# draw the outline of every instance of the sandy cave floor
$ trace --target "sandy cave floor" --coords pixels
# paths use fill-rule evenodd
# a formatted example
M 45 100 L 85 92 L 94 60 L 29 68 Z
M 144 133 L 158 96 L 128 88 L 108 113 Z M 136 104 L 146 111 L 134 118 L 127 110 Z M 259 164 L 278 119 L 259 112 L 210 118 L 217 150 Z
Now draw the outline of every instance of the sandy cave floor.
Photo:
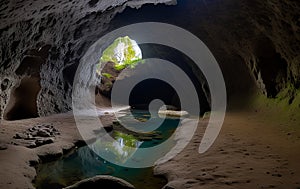
M 214 144 L 205 154 L 198 154 L 197 152 L 203 131 L 200 126 L 192 140 L 182 153 L 167 163 L 155 168 L 156 173 L 163 174 L 169 179 L 169 186 L 174 186 L 177 188 L 200 188 L 198 189 L 225 188 L 245 189 L 254 188 L 280 188 L 285 189 L 289 188 L 300 189 L 300 165 L 299 161 L 300 149 L 300 132 L 294 129 L 299 122 L 297 120 L 287 123 L 283 121 L 275 121 L 276 117 L 272 117 L 254 112 L 227 113 L 223 127 L 221 132 Z
M 154 174 L 164 175 L 169 181 L 168 186 L 176 188 L 197 188 L 201 189 L 222 188 L 239 188 L 243 189 L 256 188 L 265 188 L 300 189 L 300 165 L 299 161 L 300 153 L 300 129 L 295 129 L 299 124 L 299 120 L 293 119 L 288 121 L 284 120 L 276 120 L 276 116 L 254 112 L 228 112 L 221 132 L 214 144 L 206 153 L 202 154 L 197 153 L 202 134 L 207 123 L 208 119 L 202 120 L 192 140 L 184 150 L 174 158 L 164 164 L 155 167 Z M 68 113 L 43 118 L 39 118 L 15 121 L 1 121 L 0 134 L 1 149 L 0 152 L 0 188 L 18 188 L 22 189 L 29 188 L 33 188 L 31 182 L 34 178 L 36 173 L 33 165 L 39 161 L 39 157 L 48 157 L 48 155 L 61 155 L 74 147 L 74 144 L 81 139 L 74 122 L 72 114 Z M 55 137 L 54 143 L 45 145 L 31 149 L 18 145 L 18 146 L 11 144 L 14 135 L 33 126 L 38 123 L 53 123 L 54 127 L 58 129 L 61 134 Z M 111 124 L 111 117 L 107 116 L 102 118 L 106 124 Z

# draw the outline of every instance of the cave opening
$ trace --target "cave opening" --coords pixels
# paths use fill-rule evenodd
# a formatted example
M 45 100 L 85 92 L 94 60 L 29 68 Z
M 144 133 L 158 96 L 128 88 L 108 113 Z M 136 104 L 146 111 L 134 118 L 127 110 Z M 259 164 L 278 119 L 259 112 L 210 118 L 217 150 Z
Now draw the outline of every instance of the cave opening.
M 107 47 L 103 52 L 101 57 L 99 61 L 96 65 L 96 74 L 98 78 L 101 78 L 101 83 L 98 84 L 95 91 L 96 95 L 96 103 L 99 98 L 98 94 L 102 94 L 105 97 L 110 99 L 113 86 L 114 83 L 118 77 L 121 71 L 127 67 L 134 68 L 142 59 L 142 52 L 137 43 L 137 42 L 131 39 L 127 36 L 123 36 L 125 37 L 120 37 L 114 40 L 114 42 Z
M 101 83 L 96 86 L 96 104 L 104 101 L 98 99 L 102 96 L 106 97 L 118 103 L 118 99 L 111 99 L 112 88 L 116 80 L 119 82 L 124 83 L 124 87 L 126 86 L 126 82 L 134 81 L 134 78 L 138 78 L 141 73 L 135 70 L 135 66 L 139 64 L 143 67 L 143 60 L 147 59 L 156 58 L 166 60 L 179 67 L 188 77 L 195 87 L 201 107 L 200 113 L 201 115 L 210 110 L 210 92 L 208 88 L 207 82 L 201 71 L 190 58 L 183 53 L 171 47 L 157 44 L 138 44 L 127 36 L 118 38 L 104 51 L 98 64 L 96 64 L 96 73 L 101 79 Z M 167 83 L 158 79 L 149 79 L 142 81 L 134 87 L 129 100 L 129 105 L 133 108 L 146 110 L 152 100 L 159 99 L 174 109 L 181 111 L 180 100 L 175 90 Z M 127 76 L 123 78 L 117 78 L 126 67 L 130 67 L 130 71 L 126 74 Z M 161 68 L 155 68 L 159 74 L 165 74 L 163 70 L 158 70 Z M 177 81 L 176 85 L 181 85 L 181 83 Z M 130 44 L 132 48 L 128 50 Z M 119 43 L 125 43 L 123 46 Z

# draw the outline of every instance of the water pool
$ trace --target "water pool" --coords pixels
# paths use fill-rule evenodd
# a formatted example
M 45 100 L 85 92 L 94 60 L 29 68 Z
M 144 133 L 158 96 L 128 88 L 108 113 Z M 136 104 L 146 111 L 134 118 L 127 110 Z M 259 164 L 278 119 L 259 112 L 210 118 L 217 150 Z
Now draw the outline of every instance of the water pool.
M 87 146 L 83 146 L 66 155 L 57 161 L 41 164 L 37 169 L 37 176 L 34 182 L 37 189 L 59 189 L 73 184 L 83 179 L 95 176 L 96 175 L 111 175 L 125 180 L 131 183 L 138 189 L 154 189 L 161 188 L 166 184 L 166 180 L 163 178 L 154 176 L 151 168 L 128 168 L 116 165 L 105 160 L 100 157 Z M 127 152 L 125 148 L 119 149 L 118 154 L 121 158 L 124 153 L 134 155 L 134 153 L 138 153 L 138 149 L 154 146 L 164 141 L 170 137 L 178 126 L 180 121 L 176 119 L 166 119 L 160 127 L 154 132 L 159 133 L 159 137 L 157 136 L 150 139 L 149 137 L 144 140 L 132 135 L 123 133 L 119 131 L 112 131 L 112 135 L 121 146 L 125 147 L 128 145 L 137 147 L 136 152 Z M 145 111 L 134 111 L 135 118 L 142 120 L 148 119 L 149 113 Z M 94 147 L 98 147 L 97 144 L 100 141 L 96 141 Z M 165 153 L 169 151 L 167 148 Z M 158 116 L 157 119 L 161 119 Z

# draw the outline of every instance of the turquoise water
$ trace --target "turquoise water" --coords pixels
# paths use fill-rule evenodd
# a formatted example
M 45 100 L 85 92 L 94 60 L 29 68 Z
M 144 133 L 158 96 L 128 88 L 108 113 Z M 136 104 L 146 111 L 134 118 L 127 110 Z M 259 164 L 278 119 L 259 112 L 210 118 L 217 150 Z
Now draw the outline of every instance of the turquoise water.
M 37 170 L 37 177 L 35 181 L 35 185 L 37 189 L 59 189 L 65 187 L 83 179 L 95 176 L 96 175 L 112 175 L 123 179 L 131 183 L 138 189 L 154 189 L 161 188 L 166 184 L 166 180 L 160 177 L 153 177 L 152 168 L 127 168 L 113 164 L 103 159 L 93 152 L 87 145 L 79 148 L 62 158 L 56 161 L 40 165 Z M 125 134 L 121 132 L 112 133 L 112 136 L 121 144 L 125 146 L 128 145 L 137 147 L 137 150 L 133 152 L 127 152 L 125 147 L 121 149 L 120 156 L 125 153 L 133 155 L 138 152 L 138 148 L 145 148 L 154 146 L 159 144 L 171 136 L 179 124 L 179 120 L 171 119 L 166 119 L 160 127 L 155 132 L 161 135 L 156 139 L 152 138 L 152 140 L 142 141 L 137 137 L 129 134 Z M 134 114 L 135 118 L 145 120 L 149 118 L 149 113 L 145 111 L 135 111 Z M 96 141 L 93 147 L 97 147 L 97 141 Z M 167 153 L 170 149 L 165 149 Z M 156 119 L 161 119 L 157 117 Z

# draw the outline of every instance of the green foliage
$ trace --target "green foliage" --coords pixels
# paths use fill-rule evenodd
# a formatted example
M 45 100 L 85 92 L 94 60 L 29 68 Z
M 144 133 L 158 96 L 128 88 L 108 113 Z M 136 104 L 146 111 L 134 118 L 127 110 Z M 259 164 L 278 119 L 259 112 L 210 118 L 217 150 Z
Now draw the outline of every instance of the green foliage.
M 137 61 L 133 61 L 129 63 L 120 65 L 121 64 L 115 64 L 114 68 L 119 71 L 122 70 L 128 66 L 133 69 L 137 64 L 142 63 L 142 64 L 146 61 L 142 60 L 135 60 Z
M 132 68 L 140 61 L 142 60 L 142 54 L 140 49 L 135 41 L 130 39 L 128 36 L 124 36 L 126 37 L 120 37 L 115 40 L 107 49 L 105 49 L 100 60 L 101 63 L 108 62 L 114 62 L 115 64 L 115 69 L 117 70 L 121 70 L 129 66 Z
M 112 82 L 109 82 L 105 83 L 105 86 L 109 88 L 110 88 L 114 85 L 113 84 Z
M 121 132 L 115 131 L 115 138 L 117 139 L 122 138 L 124 142 L 124 145 L 128 147 L 134 148 L 138 147 L 136 145 L 138 141 L 133 135 L 127 134 Z
M 113 77 L 111 74 L 107 73 L 102 73 L 102 76 L 108 78 L 109 79 Z

